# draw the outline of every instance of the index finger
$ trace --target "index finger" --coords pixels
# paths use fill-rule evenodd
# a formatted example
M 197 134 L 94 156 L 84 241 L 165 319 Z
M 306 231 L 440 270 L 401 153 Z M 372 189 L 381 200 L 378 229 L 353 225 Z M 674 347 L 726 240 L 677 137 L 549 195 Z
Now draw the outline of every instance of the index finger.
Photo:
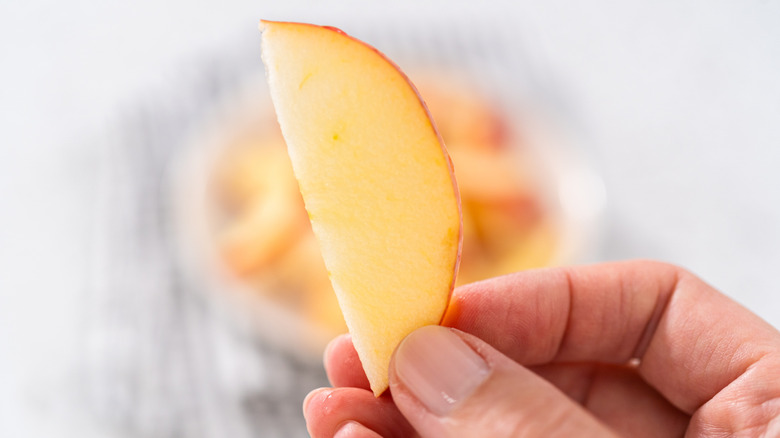
M 632 359 L 640 359 L 638 371 L 642 377 L 681 410 L 691 413 L 767 355 L 780 353 L 780 333 L 761 319 L 685 270 L 668 264 L 634 261 L 582 267 L 556 268 L 522 272 L 461 287 L 455 291 L 443 324 L 478 336 L 521 364 L 532 365 L 553 362 L 591 362 L 625 363 Z

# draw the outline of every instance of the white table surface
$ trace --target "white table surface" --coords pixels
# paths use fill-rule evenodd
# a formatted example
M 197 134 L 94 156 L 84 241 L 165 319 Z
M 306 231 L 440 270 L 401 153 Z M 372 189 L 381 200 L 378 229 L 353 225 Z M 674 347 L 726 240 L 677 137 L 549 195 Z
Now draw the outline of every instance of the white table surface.
M 505 15 L 527 29 L 527 41 L 542 57 L 589 136 L 592 156 L 605 185 L 608 203 L 602 259 L 645 257 L 671 261 L 686 266 L 775 325 L 780 327 L 780 25 L 780 3 L 771 1 L 694 1 L 620 2 L 601 0 L 593 2 L 523 1 L 503 4 Z M 65 397 L 80 341 L 80 298 L 89 275 L 91 234 L 94 230 L 94 179 L 98 154 L 91 139 L 144 95 L 188 68 L 199 53 L 213 51 L 254 31 L 258 17 L 338 22 L 354 12 L 350 3 L 314 10 L 304 2 L 289 3 L 257 1 L 190 2 L 9 1 L 0 2 L 0 436 L 110 436 L 109 432 L 88 416 L 76 414 Z M 459 3 L 433 2 L 419 7 L 405 1 L 386 14 L 399 21 L 433 13 L 456 13 Z

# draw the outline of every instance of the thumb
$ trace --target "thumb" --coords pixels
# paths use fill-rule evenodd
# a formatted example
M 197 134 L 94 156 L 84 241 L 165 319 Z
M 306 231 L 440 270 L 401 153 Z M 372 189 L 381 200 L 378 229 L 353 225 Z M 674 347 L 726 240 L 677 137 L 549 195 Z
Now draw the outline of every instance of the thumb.
M 413 332 L 397 347 L 390 369 L 390 388 L 396 406 L 423 437 L 560 437 L 615 436 L 612 432 L 551 384 L 503 355 L 479 339 L 456 330 L 438 326 L 427 326 Z

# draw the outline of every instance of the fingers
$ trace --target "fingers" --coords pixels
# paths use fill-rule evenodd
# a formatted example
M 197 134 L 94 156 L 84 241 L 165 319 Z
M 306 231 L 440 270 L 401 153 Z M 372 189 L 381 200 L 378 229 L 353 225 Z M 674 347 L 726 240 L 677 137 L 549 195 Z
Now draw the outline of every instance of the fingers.
M 548 364 L 533 367 L 532 371 L 551 383 L 568 396 L 582 405 L 601 421 L 623 436 L 646 437 L 658 437 L 681 436 L 687 426 L 690 417 L 677 410 L 656 391 L 640 378 L 634 369 L 627 369 L 623 366 L 606 366 L 591 364 Z M 325 363 L 331 383 L 336 386 L 370 389 L 348 334 L 336 338 L 329 345 L 325 355 Z
M 333 438 L 382 438 L 382 436 L 359 423 L 349 421 L 343 425 L 339 428 Z
M 531 365 L 556 361 L 597 361 L 623 363 L 632 358 L 642 342 L 647 326 L 656 324 L 661 311 L 677 285 L 678 269 L 672 266 L 649 263 L 619 263 L 586 267 L 533 270 L 509 275 L 465 286 L 455 291 L 443 323 L 472 334 L 484 340 L 520 363 Z
M 350 387 L 366 389 L 370 389 L 369 383 L 355 349 L 352 343 L 350 335 L 346 334 L 337 337 L 330 342 L 325 352 L 323 361 L 329 380 L 334 387 Z
M 676 406 L 689 414 L 738 377 L 768 352 L 777 350 L 780 334 L 759 318 L 682 269 L 666 264 L 647 262 L 626 262 L 594 266 L 527 271 L 466 286 L 455 291 L 443 324 L 474 334 L 521 364 L 533 365 L 551 362 L 602 362 L 622 364 L 633 358 L 641 358 L 638 373 Z
M 407 337 L 397 349 L 391 367 L 390 388 L 396 405 L 422 437 L 493 437 L 500 438 L 522 436 L 615 436 L 612 432 L 552 385 L 472 336 L 439 326 L 428 326 L 417 330 Z
M 328 438 L 336 436 L 341 438 L 376 437 L 414 437 L 414 431 L 395 406 L 391 398 L 387 396 L 376 398 L 369 390 L 354 388 L 321 388 L 310 393 L 304 402 L 303 408 L 309 434 L 314 438 Z
M 548 364 L 530 368 L 538 375 L 551 383 L 582 406 L 602 422 L 622 436 L 639 437 L 666 437 L 683 436 L 690 420 L 690 416 L 683 413 L 674 407 L 640 377 L 634 367 L 617 365 L 581 364 Z
M 700 408 L 694 415 L 686 436 L 747 436 L 780 437 L 780 354 L 771 354 L 764 357 Z
M 635 430 L 650 430 L 647 422 L 660 424 L 661 435 L 675 436 L 687 419 L 664 401 L 664 397 L 689 414 L 698 408 L 688 431 L 719 431 L 727 434 L 736 431 L 765 431 L 770 436 L 780 424 L 780 351 L 780 336 L 775 329 L 687 272 L 669 265 L 645 262 L 631 262 L 597 266 L 524 272 L 467 286 L 456 291 L 444 323 L 476 334 L 518 362 L 529 365 L 551 363 L 531 368 L 590 409 L 601 420 L 622 433 L 639 437 Z M 335 340 L 326 355 L 328 374 L 334 385 L 369 388 L 350 340 L 346 337 Z M 622 376 L 618 366 L 609 372 L 595 371 L 571 362 L 608 362 L 621 365 L 635 357 L 641 359 L 638 367 Z
M 772 387 L 773 397 L 780 397 L 780 387 L 776 378 L 769 386 L 756 371 L 772 367 L 768 358 L 780 354 L 780 333 L 758 317 L 690 274 L 683 274 L 663 313 L 649 342 L 639 369 L 640 374 L 677 406 L 690 413 L 734 383 L 743 382 L 756 388 L 764 386 Z M 750 396 L 757 394 L 754 390 L 742 394 Z

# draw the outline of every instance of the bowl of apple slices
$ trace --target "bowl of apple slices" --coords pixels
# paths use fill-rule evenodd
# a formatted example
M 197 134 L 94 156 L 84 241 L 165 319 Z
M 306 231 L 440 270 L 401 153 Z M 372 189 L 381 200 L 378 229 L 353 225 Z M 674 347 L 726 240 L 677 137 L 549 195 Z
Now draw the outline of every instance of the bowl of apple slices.
M 267 93 L 264 77 L 260 74 L 243 94 L 245 103 L 234 103 L 226 115 L 215 122 L 209 134 L 198 136 L 200 143 L 179 171 L 177 199 L 184 200 L 179 219 L 185 256 L 193 267 L 214 282 L 217 303 L 230 309 L 231 319 L 243 321 L 253 332 L 303 358 L 318 360 L 328 339 L 347 330 L 295 178 L 291 162 Z M 459 190 L 463 223 L 461 259 L 455 286 L 522 270 L 585 261 L 594 256 L 603 197 L 598 177 L 586 166 L 564 131 L 545 117 L 487 90 L 477 73 L 449 66 L 441 68 L 402 66 L 423 99 L 450 154 Z

